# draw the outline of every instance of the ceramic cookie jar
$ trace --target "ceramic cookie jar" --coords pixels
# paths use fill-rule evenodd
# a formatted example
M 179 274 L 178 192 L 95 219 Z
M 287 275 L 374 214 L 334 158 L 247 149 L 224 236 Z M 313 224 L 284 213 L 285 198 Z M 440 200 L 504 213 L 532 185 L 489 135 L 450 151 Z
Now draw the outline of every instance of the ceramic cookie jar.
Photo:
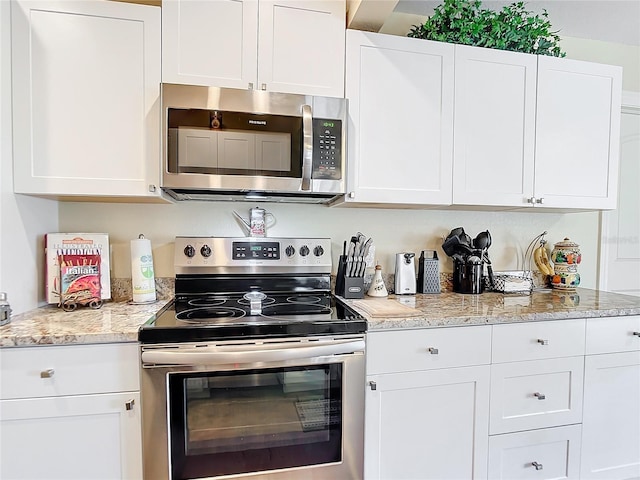
M 581 253 L 578 243 L 572 242 L 569 238 L 565 238 L 564 240 L 555 244 L 551 254 L 551 260 L 554 266 L 554 274 L 551 279 L 552 287 L 561 290 L 569 291 L 574 290 L 580 285 L 580 276 L 578 272 L 578 266 L 581 261 Z

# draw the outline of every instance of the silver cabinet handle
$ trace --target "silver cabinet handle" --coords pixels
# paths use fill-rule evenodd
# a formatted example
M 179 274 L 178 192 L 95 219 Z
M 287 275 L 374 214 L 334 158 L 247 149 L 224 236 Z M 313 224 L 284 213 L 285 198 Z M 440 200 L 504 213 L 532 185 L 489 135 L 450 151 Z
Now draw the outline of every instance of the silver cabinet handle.
M 355 197 L 355 193 L 356 192 L 353 191 L 349 192 L 348 197 L 352 199 L 356 198 Z
M 428 350 L 430 354 L 435 355 L 439 354 L 439 350 L 438 349 L 433 347 L 429 347 Z
M 150 184 L 148 186 L 148 190 L 150 193 L 154 193 L 158 190 L 157 189 L 156 185 Z
M 544 198 L 542 197 L 540 198 L 535 199 L 535 203 L 538 204 L 543 204 L 544 202 Z
M 640 332 L 636 331 L 632 332 L 633 337 L 634 336 L 636 336 L 640 337 Z
M 532 204 L 534 204 L 536 200 L 535 197 L 530 197 L 526 199 L 527 203 Z
M 537 392 L 532 395 L 535 397 L 537 397 L 538 400 L 545 400 L 547 395 Z
M 249 82 L 248 85 L 248 89 L 253 90 L 254 86 L 255 85 L 251 82 Z
M 266 84 L 264 83 L 262 83 L 261 86 L 261 90 L 265 91 L 267 88 Z
M 47 369 L 40 372 L 40 377 L 43 378 L 50 378 L 54 376 L 55 370 L 53 369 Z
M 543 470 L 543 465 L 535 461 L 530 464 L 537 470 Z
M 133 398 L 125 403 L 125 409 L 128 411 L 133 410 L 134 404 L 135 404 L 135 400 Z
M 369 384 L 370 387 L 372 391 L 378 390 L 377 389 L 377 383 L 374 381 L 370 381 Z
M 537 343 L 541 344 L 542 345 L 547 345 L 549 344 L 549 340 L 545 339 L 537 339 Z

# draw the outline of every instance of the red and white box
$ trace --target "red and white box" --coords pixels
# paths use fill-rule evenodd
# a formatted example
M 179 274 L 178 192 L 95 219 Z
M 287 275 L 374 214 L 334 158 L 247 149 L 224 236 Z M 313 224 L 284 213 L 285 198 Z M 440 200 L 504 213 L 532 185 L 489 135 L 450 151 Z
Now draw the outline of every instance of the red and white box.
M 58 304 L 60 300 L 61 281 L 59 255 L 93 255 L 97 253 L 100 255 L 100 279 L 101 299 L 106 300 L 111 299 L 110 272 L 109 256 L 110 252 L 108 234 L 100 233 L 47 233 L 45 237 L 46 281 L 46 296 L 48 304 Z

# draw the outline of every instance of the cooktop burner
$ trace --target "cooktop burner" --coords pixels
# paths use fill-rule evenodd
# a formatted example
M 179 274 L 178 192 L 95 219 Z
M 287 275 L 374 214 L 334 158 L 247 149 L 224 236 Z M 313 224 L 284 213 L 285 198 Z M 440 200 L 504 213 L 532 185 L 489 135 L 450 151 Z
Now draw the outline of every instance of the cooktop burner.
M 175 299 L 139 328 L 139 340 L 144 343 L 176 343 L 194 341 L 248 338 L 362 333 L 366 331 L 366 320 L 335 297 L 330 294 L 308 296 L 294 294 L 269 302 L 266 298 L 259 314 L 251 314 L 250 306 L 241 301 L 242 297 L 228 298 L 220 304 L 213 305 L 212 299 Z M 198 306 L 209 304 L 213 306 Z

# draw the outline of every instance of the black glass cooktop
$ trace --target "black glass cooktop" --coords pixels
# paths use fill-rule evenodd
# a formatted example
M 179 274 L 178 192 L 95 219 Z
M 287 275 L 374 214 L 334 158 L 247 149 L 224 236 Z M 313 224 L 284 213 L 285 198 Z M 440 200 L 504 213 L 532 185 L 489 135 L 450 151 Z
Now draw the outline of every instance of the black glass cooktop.
M 275 293 L 250 292 L 238 294 L 179 295 L 147 322 L 140 327 L 138 339 L 143 343 L 175 343 L 197 341 L 248 338 L 365 333 L 367 324 L 365 319 L 329 293 L 322 292 L 298 293 Z

